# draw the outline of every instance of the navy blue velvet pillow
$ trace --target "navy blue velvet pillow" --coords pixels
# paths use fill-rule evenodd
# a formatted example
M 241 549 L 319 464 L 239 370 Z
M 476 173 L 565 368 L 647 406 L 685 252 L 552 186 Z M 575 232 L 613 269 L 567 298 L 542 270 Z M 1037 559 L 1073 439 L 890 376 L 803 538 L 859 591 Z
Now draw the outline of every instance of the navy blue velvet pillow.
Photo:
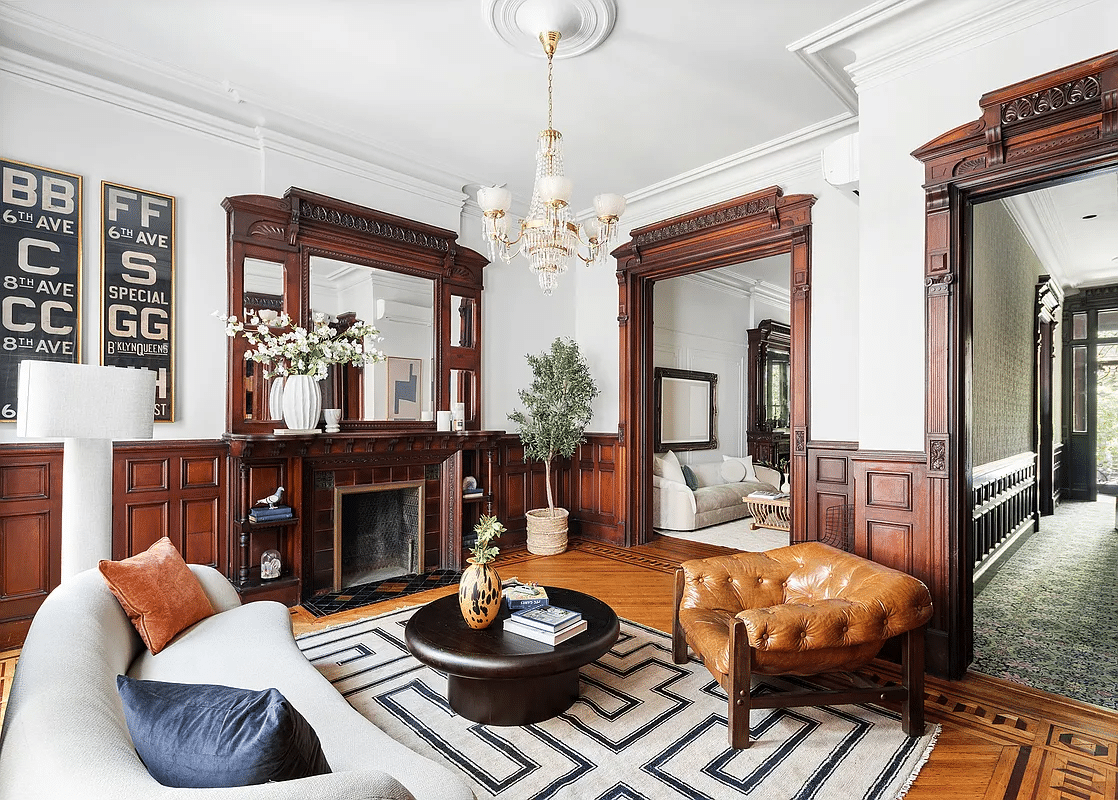
M 209 684 L 185 684 L 140 680 L 121 675 L 116 678 L 127 723 L 136 750 L 151 775 L 162 785 L 183 788 L 200 788 L 244 786 L 324 774 L 331 772 L 314 729 L 277 689 L 255 691 Z
M 681 465 L 685 480 L 686 485 L 693 491 L 698 489 L 699 485 L 697 477 L 692 469 L 687 465 Z

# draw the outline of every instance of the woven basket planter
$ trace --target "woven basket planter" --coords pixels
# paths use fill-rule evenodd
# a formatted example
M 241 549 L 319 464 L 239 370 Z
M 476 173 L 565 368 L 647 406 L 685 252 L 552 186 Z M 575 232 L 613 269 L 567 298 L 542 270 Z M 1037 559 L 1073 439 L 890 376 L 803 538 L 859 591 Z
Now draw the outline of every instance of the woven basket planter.
M 553 510 L 545 508 L 530 510 L 526 513 L 527 523 L 527 548 L 531 553 L 541 555 L 552 555 L 564 552 L 567 546 L 568 519 L 569 511 L 559 508 Z

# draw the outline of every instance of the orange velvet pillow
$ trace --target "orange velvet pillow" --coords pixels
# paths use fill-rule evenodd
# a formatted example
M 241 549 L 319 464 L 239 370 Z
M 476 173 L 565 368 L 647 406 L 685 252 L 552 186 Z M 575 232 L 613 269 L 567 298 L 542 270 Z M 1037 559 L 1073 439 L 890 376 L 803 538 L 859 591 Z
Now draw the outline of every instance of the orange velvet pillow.
M 200 620 L 213 614 L 214 610 L 200 583 L 169 539 L 164 536 L 144 552 L 119 562 L 100 560 L 99 568 L 109 587 L 119 601 L 150 651 L 156 655 L 181 631 Z

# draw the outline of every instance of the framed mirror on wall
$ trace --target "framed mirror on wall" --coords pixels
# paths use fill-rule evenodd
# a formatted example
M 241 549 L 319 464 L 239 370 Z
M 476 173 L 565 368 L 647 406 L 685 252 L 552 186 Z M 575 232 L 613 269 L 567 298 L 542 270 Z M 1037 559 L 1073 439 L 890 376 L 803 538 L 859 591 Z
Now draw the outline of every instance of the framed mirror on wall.
M 435 413 L 461 401 L 467 408 L 465 429 L 479 429 L 481 418 L 480 375 L 482 270 L 488 262 L 481 254 L 457 244 L 457 233 L 292 187 L 280 198 L 257 195 L 230 196 L 223 201 L 228 221 L 229 315 L 241 315 L 248 308 L 288 313 L 295 324 L 310 328 L 315 314 L 323 314 L 340 333 L 359 319 L 378 327 L 381 339 L 364 343 L 382 351 L 389 358 L 363 367 L 333 366 L 328 379 L 320 383 L 324 408 L 341 408 L 341 430 L 371 430 L 427 425 L 433 428 Z M 246 362 L 244 337 L 229 339 L 226 417 L 229 433 L 272 434 L 279 416 L 267 398 L 276 382 L 264 382 L 258 366 Z
M 656 367 L 654 379 L 654 446 L 657 453 L 670 449 L 674 451 L 714 449 L 718 446 L 716 420 L 717 374 L 661 367 Z

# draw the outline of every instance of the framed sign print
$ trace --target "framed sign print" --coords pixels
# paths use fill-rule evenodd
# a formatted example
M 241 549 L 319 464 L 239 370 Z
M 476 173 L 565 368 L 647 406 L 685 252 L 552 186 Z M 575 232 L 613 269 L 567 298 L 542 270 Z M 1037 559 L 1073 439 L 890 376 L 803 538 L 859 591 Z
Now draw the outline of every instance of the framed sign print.
M 102 365 L 150 369 L 157 373 L 154 421 L 174 421 L 174 274 L 175 252 L 175 197 L 107 182 L 101 182 L 102 234 L 101 361 Z
M 16 406 L 19 362 L 23 360 L 45 360 L 75 363 L 80 362 L 80 286 L 82 247 L 82 176 L 0 158 L 0 307 L 0 421 L 13 422 L 18 414 Z

